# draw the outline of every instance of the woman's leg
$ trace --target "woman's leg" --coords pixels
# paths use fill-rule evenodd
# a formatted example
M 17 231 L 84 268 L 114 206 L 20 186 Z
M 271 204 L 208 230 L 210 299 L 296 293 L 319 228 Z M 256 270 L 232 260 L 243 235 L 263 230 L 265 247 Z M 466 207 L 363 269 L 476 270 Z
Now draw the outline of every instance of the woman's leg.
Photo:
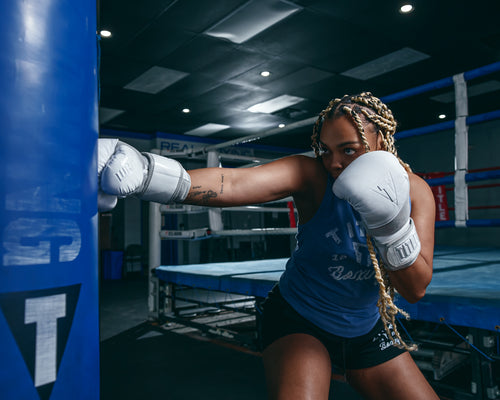
M 275 341 L 264 350 L 263 357 L 269 400 L 327 400 L 329 395 L 331 372 L 331 363 L 329 353 L 321 342 L 313 336 L 300 333 L 285 336 Z
M 351 386 L 364 396 L 366 399 L 377 400 L 438 400 L 439 398 L 436 394 L 419 369 L 408 352 L 406 352 L 393 359 L 376 366 L 368 368 L 351 370 L 347 370 L 347 379 Z

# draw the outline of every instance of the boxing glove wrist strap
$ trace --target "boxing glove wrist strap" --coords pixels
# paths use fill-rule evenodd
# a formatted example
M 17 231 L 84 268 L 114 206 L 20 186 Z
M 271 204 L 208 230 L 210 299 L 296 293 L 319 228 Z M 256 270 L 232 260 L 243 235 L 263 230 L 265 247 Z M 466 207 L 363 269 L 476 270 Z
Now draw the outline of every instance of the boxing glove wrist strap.
M 188 194 L 191 186 L 191 180 L 189 175 L 178 161 L 150 153 L 142 153 L 143 156 L 147 158 L 149 166 L 147 174 L 141 190 L 134 195 L 144 200 L 165 204 L 172 203 L 178 203 L 184 201 Z
M 408 223 L 397 233 L 388 237 L 373 237 L 376 246 L 384 262 L 385 268 L 391 271 L 395 271 L 407 268 L 415 262 L 420 252 L 421 246 L 420 242 L 413 220 L 410 218 Z

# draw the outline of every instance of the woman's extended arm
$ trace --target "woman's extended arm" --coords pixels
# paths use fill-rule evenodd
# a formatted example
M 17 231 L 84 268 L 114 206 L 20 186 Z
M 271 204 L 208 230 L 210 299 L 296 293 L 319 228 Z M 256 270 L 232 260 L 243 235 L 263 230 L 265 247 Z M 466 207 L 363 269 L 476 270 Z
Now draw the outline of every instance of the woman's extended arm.
M 304 156 L 289 156 L 260 166 L 249 168 L 209 168 L 197 169 L 188 171 L 191 178 L 191 189 L 183 203 L 219 207 L 256 204 L 268 202 L 306 191 L 311 182 L 311 169 L 316 161 Z
M 291 195 L 301 203 L 311 203 L 307 200 L 318 198 L 318 190 L 312 190 L 320 179 L 324 178 L 324 171 L 316 159 L 300 155 L 288 156 L 260 166 L 251 168 L 208 168 L 192 170 L 188 172 L 175 160 L 150 153 L 141 153 L 131 146 L 116 139 L 99 139 L 98 164 L 99 196 L 99 211 L 111 210 L 116 204 L 118 198 L 135 196 L 144 200 L 165 204 L 174 203 L 182 203 L 221 207 L 264 203 L 286 197 Z

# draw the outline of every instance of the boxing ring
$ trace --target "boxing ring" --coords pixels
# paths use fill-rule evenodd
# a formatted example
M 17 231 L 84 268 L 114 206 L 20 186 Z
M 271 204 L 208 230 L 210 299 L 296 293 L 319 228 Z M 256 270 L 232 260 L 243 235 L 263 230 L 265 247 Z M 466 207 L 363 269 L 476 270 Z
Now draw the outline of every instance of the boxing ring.
M 496 379 L 498 379 L 500 356 L 498 350 L 500 335 L 500 248 L 437 247 L 435 251 L 433 279 L 424 298 L 415 304 L 410 304 L 396 294 L 396 303 L 410 314 L 411 321 L 401 321 L 403 335 L 420 346 L 414 354 L 415 360 L 421 369 L 429 373 L 435 387 L 441 388 L 441 393 L 461 393 L 462 398 L 480 399 L 485 398 L 495 399 L 498 395 Z M 155 269 L 155 275 L 161 283 L 161 301 L 164 306 L 160 311 L 157 320 L 180 333 L 187 333 L 194 329 L 208 335 L 222 338 L 248 348 L 258 350 L 260 341 L 259 322 L 259 305 L 284 271 L 287 258 L 280 259 L 168 266 L 161 266 Z M 470 387 L 459 388 L 451 387 L 446 382 L 453 372 L 462 370 Z
M 401 321 L 402 330 L 409 340 L 419 345 L 419 350 L 414 353 L 414 358 L 421 369 L 429 372 L 435 380 L 434 385 L 454 393 L 460 390 L 446 386 L 446 377 L 456 370 L 469 370 L 470 387 L 461 389 L 470 396 L 464 398 L 481 398 L 483 392 L 489 393 L 489 398 L 494 399 L 498 397 L 495 375 L 500 373 L 498 366 L 500 359 L 498 351 L 500 333 L 500 248 L 437 247 L 435 251 L 433 279 L 424 298 L 415 304 L 410 304 L 396 294 L 396 303 L 410 314 L 411 321 Z M 243 346 L 258 350 L 260 338 L 259 325 L 259 305 L 272 287 L 276 284 L 285 268 L 287 258 L 278 259 L 167 266 L 161 266 L 155 269 L 154 273 L 161 283 L 161 301 L 164 306 L 159 312 L 158 320 L 171 328 L 190 327 L 208 334 L 236 342 Z M 249 336 L 248 324 L 254 324 Z M 184 328 L 180 331 L 185 333 L 191 330 Z
M 415 304 L 409 304 L 404 299 L 397 297 L 398 304 L 410 313 L 411 318 L 417 320 L 483 329 L 496 333 L 500 332 L 500 271 L 500 248 L 486 248 L 438 247 L 435 251 L 433 279 L 423 299 Z M 278 259 L 169 266 L 161 266 L 155 269 L 156 276 L 163 282 L 178 285 L 255 297 L 264 298 L 278 280 L 285 268 L 287 258 Z
M 259 349 L 259 305 L 279 279 L 286 265 L 287 258 L 180 265 L 159 265 L 160 240 L 195 240 L 246 235 L 294 235 L 297 230 L 292 199 L 284 199 L 281 204 L 269 204 L 229 209 L 215 209 L 182 205 L 162 206 L 150 203 L 150 266 L 152 270 L 149 288 L 150 317 L 167 328 L 181 332 L 200 331 L 204 334 L 236 342 L 245 347 Z M 500 399 L 500 369 L 500 247 L 442 245 L 435 248 L 433 278 L 423 299 L 415 304 L 410 304 L 396 294 L 396 303 L 410 314 L 410 321 L 400 321 L 402 334 L 410 341 L 419 344 L 419 350 L 413 353 L 414 359 L 443 398 L 478 399 Z M 500 62 L 483 67 L 381 98 L 387 103 L 433 90 L 453 86 L 455 95 L 456 119 L 449 121 L 396 133 L 398 142 L 408 138 L 454 129 L 454 171 L 420 174 L 430 185 L 436 200 L 436 232 L 448 229 L 460 229 L 495 228 L 500 226 L 499 205 L 468 204 L 471 191 L 499 190 L 500 167 L 469 169 L 468 126 L 499 119 L 500 110 L 468 116 L 467 81 L 499 71 Z M 290 224 L 284 227 L 249 229 L 226 229 L 221 218 L 222 213 L 231 211 L 248 212 L 288 212 Z M 267 132 L 176 154 L 165 153 L 172 157 L 206 157 L 208 167 L 218 166 L 221 159 L 228 156 L 218 152 L 221 148 L 252 142 L 284 131 L 274 129 Z M 186 230 L 161 228 L 160 220 L 162 215 L 176 213 L 203 213 L 209 213 L 209 226 Z M 291 128 L 312 125 L 314 117 L 294 124 Z M 481 210 L 481 218 L 471 218 L 469 212 L 477 214 L 476 210 Z M 457 386 L 456 374 L 463 384 Z M 493 217 L 482 218 L 489 211 Z M 453 383 L 447 381 L 455 376 Z

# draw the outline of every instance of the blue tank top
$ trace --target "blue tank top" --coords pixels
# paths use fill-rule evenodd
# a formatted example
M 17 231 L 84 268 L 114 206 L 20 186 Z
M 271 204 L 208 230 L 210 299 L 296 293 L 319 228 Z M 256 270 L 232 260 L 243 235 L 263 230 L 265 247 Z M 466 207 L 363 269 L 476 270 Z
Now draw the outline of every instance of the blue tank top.
M 379 317 L 377 304 L 378 296 L 378 286 L 366 242 L 364 231 L 360 227 L 359 216 L 347 202 L 336 197 L 331 190 L 333 179 L 329 178 L 327 189 L 321 204 L 313 218 L 304 224 L 299 224 L 297 236 L 297 246 L 288 262 L 279 283 L 281 292 L 286 301 L 302 316 L 320 328 L 335 335 L 351 338 L 368 333 L 374 326 Z

